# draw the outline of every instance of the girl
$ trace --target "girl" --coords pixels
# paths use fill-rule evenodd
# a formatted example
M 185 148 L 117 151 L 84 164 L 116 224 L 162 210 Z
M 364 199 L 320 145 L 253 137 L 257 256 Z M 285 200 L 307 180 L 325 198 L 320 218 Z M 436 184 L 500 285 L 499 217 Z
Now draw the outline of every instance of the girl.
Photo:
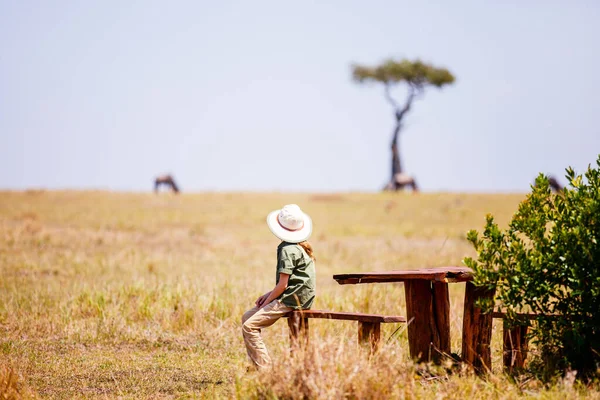
M 259 368 L 267 367 L 272 363 L 268 352 L 260 335 L 261 329 L 272 325 L 285 314 L 295 309 L 310 309 L 314 301 L 316 285 L 315 274 L 315 265 L 312 247 L 307 241 L 312 231 L 312 219 L 296 205 L 292 204 L 270 213 L 267 218 L 267 224 L 273 234 L 282 241 L 277 249 L 276 284 L 274 289 L 264 294 L 257 299 L 254 307 L 245 313 L 242 318 L 242 331 L 248 355 L 251 361 Z

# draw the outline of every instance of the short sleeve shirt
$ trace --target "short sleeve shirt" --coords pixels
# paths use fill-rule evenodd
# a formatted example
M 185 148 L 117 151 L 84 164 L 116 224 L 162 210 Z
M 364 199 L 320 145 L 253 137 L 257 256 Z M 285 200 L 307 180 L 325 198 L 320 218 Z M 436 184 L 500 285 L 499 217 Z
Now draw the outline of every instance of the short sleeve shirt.
M 282 242 L 277 249 L 276 283 L 279 283 L 279 274 L 282 273 L 290 275 L 287 287 L 279 299 L 284 305 L 296 309 L 309 309 L 314 302 L 316 291 L 315 265 L 314 260 L 310 258 L 303 248 L 297 244 Z

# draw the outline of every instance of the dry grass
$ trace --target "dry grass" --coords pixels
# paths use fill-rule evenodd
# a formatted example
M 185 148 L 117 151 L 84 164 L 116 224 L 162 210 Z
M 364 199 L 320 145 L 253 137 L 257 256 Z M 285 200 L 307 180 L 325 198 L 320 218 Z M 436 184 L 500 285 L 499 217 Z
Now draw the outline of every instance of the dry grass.
M 96 398 L 213 398 L 218 397 L 307 398 L 488 398 L 537 397 L 548 398 L 600 397 L 597 387 L 585 389 L 566 381 L 546 389 L 534 380 L 514 385 L 500 373 L 500 328 L 494 334 L 494 373 L 487 382 L 469 375 L 466 371 L 429 370 L 413 366 L 408 359 L 405 332 L 392 336 L 398 325 L 388 324 L 381 331 L 387 343 L 378 355 L 370 359 L 356 349 L 356 324 L 349 322 L 311 321 L 311 353 L 288 355 L 287 325 L 280 322 L 263 333 L 277 365 L 274 374 L 248 372 L 238 319 L 257 297 L 273 285 L 276 241 L 263 222 L 269 210 L 291 202 L 299 203 L 316 222 L 312 242 L 317 255 L 318 291 L 317 308 L 405 315 L 402 284 L 339 286 L 330 277 L 336 273 L 460 264 L 462 258 L 473 253 L 464 236 L 468 229 L 482 226 L 486 212 L 493 212 L 500 222 L 507 222 L 523 195 L 393 194 L 339 194 L 333 195 L 224 193 L 172 195 L 133 194 L 98 192 L 0 192 L 0 397 Z M 463 285 L 451 285 L 452 349 L 459 352 Z
M 34 394 L 26 387 L 18 373 L 14 371 L 14 369 L 6 365 L 2 365 L 0 368 L 0 399 L 12 400 L 15 399 L 24 399 L 35 398 Z

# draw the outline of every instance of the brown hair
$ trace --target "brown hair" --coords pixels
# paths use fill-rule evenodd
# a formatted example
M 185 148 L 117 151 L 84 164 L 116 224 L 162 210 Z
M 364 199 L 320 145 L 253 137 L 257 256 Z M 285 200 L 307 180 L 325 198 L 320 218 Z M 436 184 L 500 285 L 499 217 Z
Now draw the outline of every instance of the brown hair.
M 314 256 L 313 249 L 309 242 L 308 241 L 304 241 L 297 244 L 302 247 L 310 258 L 314 260 L 316 260 L 316 258 Z

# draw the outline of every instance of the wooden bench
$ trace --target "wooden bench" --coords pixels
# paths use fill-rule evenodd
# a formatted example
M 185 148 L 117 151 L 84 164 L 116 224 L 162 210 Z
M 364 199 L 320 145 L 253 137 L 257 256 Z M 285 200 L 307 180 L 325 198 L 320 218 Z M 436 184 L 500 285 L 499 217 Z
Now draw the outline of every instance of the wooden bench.
M 372 314 L 342 312 L 338 312 L 322 310 L 300 310 L 298 311 L 293 311 L 285 315 L 288 320 L 288 324 L 290 331 L 290 338 L 293 345 L 298 343 L 298 339 L 302 337 L 306 343 L 308 340 L 308 319 L 312 318 L 342 320 L 358 321 L 358 342 L 362 345 L 370 346 L 371 351 L 376 351 L 378 347 L 380 339 L 380 323 L 401 323 L 406 322 L 406 318 L 402 316 L 388 316 Z

